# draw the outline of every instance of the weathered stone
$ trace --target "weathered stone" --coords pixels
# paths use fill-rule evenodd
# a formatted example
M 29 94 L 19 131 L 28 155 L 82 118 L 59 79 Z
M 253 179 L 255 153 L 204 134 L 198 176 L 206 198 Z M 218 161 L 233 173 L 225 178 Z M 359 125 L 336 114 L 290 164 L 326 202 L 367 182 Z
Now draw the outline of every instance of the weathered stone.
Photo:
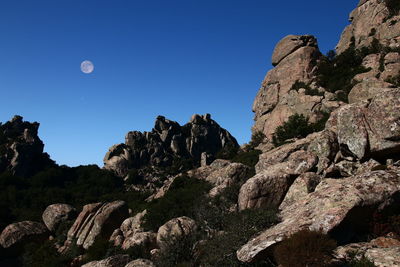
M 349 102 L 350 103 L 354 103 L 366 100 L 370 100 L 371 99 L 375 96 L 380 93 L 384 90 L 388 89 L 393 86 L 392 85 L 386 82 L 381 81 L 377 80 L 364 80 L 359 83 L 356 84 L 351 90 L 348 96 Z
M 97 261 L 92 261 L 81 266 L 83 267 L 123 267 L 130 262 L 130 256 L 128 255 L 114 255 L 103 260 Z
M 48 206 L 43 213 L 42 218 L 44 223 L 51 232 L 55 232 L 58 226 L 63 222 L 74 219 L 76 215 L 76 209 L 70 205 L 66 204 L 53 204 L 49 206 Z
M 82 211 L 69 231 L 65 247 L 68 248 L 72 241 L 76 239 L 76 244 L 86 249 L 93 245 L 98 240 L 109 240 L 114 230 L 118 228 L 121 224 L 129 215 L 127 206 L 124 201 L 116 201 L 108 203 L 98 203 L 85 205 Z
M 118 228 L 119 229 L 115 229 L 111 235 L 109 241 L 115 246 L 120 246 L 122 245 L 124 241 L 124 237 L 122 231 Z
M 154 263 L 152 261 L 145 259 L 137 259 L 135 260 L 130 262 L 124 267 L 156 267 Z
M 360 212 L 360 209 L 370 210 L 370 207 L 379 207 L 382 209 L 391 202 L 391 198 L 400 193 L 400 169 L 393 169 L 389 171 L 374 171 L 351 177 L 342 179 L 324 179 L 317 187 L 314 192 L 309 194 L 303 199 L 283 209 L 280 215 L 281 219 L 280 223 L 268 229 L 256 237 L 252 239 L 237 252 L 238 259 L 244 262 L 251 262 L 261 253 L 265 252 L 273 245 L 281 241 L 286 237 L 302 229 L 321 230 L 326 233 L 330 232 L 334 237 L 336 234 L 335 229 L 340 229 L 341 233 L 345 232 L 347 237 L 351 237 L 358 229 L 346 229 L 345 219 L 351 215 L 353 211 L 364 216 L 369 216 L 368 212 Z M 358 221 L 367 223 L 367 220 L 359 216 Z M 340 235 L 335 237 L 340 239 Z
M 184 217 L 180 217 L 172 219 L 167 222 L 158 229 L 157 236 L 157 244 L 160 248 L 164 248 L 167 244 L 167 242 L 173 239 L 192 234 L 197 228 L 196 222 L 192 219 L 188 217 L 182 216 Z
M 300 150 L 295 152 L 290 155 L 287 161 L 273 165 L 265 169 L 246 181 L 246 183 L 241 187 L 238 198 L 238 204 L 239 210 L 242 210 L 250 208 L 269 207 L 278 207 L 281 203 L 293 181 L 294 181 L 295 177 L 312 169 L 317 163 L 317 157 L 313 154 L 309 152 Z
M 305 46 L 311 46 L 315 47 L 317 46 L 317 42 L 314 36 L 308 35 L 289 35 L 287 36 L 281 40 L 279 42 L 276 46 L 272 56 L 272 64 L 275 66 L 279 64 L 282 60 L 283 59 L 298 49 Z
M 310 193 L 314 192 L 315 189 L 317 185 L 321 182 L 322 178 L 321 176 L 316 174 L 316 173 L 309 172 L 303 174 L 298 177 L 290 187 L 284 199 L 279 207 L 281 210 L 304 198 Z
M 126 237 L 122 245 L 122 249 L 126 250 L 133 247 L 140 247 L 145 250 L 149 251 L 152 249 L 156 248 L 157 244 L 156 240 L 157 238 L 157 234 L 152 232 L 138 232 L 130 235 L 131 236 Z
M 48 237 L 49 233 L 47 229 L 44 224 L 36 222 L 28 221 L 23 221 L 21 222 L 13 223 L 4 228 L 0 236 L 0 245 L 4 248 L 18 247 L 26 244 L 30 242 L 37 242 L 39 243 L 43 241 Z
M 138 213 L 133 217 L 128 218 L 124 220 L 120 227 L 124 237 L 128 237 L 132 234 L 145 231 L 144 230 L 143 226 L 144 220 L 145 215 L 146 217 L 147 211 L 148 210 L 145 210 L 139 213 Z

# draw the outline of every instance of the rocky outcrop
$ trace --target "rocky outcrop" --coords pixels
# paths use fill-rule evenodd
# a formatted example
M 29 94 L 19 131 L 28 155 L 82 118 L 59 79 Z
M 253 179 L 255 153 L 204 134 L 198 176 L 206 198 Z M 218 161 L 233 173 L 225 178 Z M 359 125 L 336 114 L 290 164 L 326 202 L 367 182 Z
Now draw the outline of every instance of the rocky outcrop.
M 85 205 L 82 211 L 78 216 L 73 225 L 68 232 L 67 239 L 63 250 L 64 252 L 71 244 L 75 239 L 77 245 L 86 249 L 93 245 L 98 240 L 109 240 L 114 230 L 119 227 L 124 220 L 129 216 L 127 205 L 124 201 L 115 201 L 108 203 L 98 203 Z
M 76 209 L 73 207 L 67 204 L 53 204 L 49 206 L 48 206 L 43 213 L 42 216 L 43 221 L 46 226 L 51 232 L 55 232 L 57 228 L 61 223 L 74 219 L 74 218 L 76 214 Z
M 157 234 L 152 232 L 136 232 L 138 233 L 133 233 L 125 238 L 123 243 L 121 247 L 122 247 L 122 249 L 126 250 L 133 247 L 139 247 L 146 251 L 149 251 L 156 248 L 157 244 L 156 240 L 157 238 Z
M 204 151 L 213 156 L 223 148 L 228 147 L 238 147 L 236 139 L 226 130 L 222 128 L 213 120 L 209 114 L 201 116 L 194 114 L 189 122 L 182 127 L 176 122 L 169 120 L 162 116 L 158 116 L 152 131 L 142 133 L 137 131 L 129 132 L 126 136 L 125 143 L 113 146 L 105 156 L 104 161 L 105 168 L 113 171 L 121 176 L 126 176 L 130 168 L 140 168 L 148 165 L 162 167 L 171 166 L 176 160 L 192 160 L 196 166 L 200 164 L 201 155 Z
M 268 72 L 256 97 L 252 109 L 255 114 L 254 121 L 253 132 L 263 132 L 269 140 L 276 128 L 281 125 L 292 115 L 298 113 L 310 118 L 310 121 L 315 122 L 321 118 L 322 111 L 329 111 L 340 105 L 334 99 L 334 94 L 326 93 L 324 89 L 317 86 L 314 82 L 316 78 L 317 63 L 322 58 L 315 37 L 308 35 L 301 36 L 289 35 L 281 40 L 276 47 L 272 59 L 272 63 L 277 66 Z M 309 95 L 305 88 L 291 89 L 296 82 L 301 82 L 308 85 L 314 90 L 319 91 L 319 95 Z
M 123 267 L 130 262 L 130 256 L 128 255 L 116 255 L 107 258 L 103 260 L 97 261 L 92 261 L 81 266 L 83 267 Z
M 169 241 L 185 236 L 192 234 L 197 228 L 196 222 L 192 219 L 188 217 L 182 216 L 184 217 L 180 217 L 172 219 L 167 222 L 158 229 L 157 236 L 157 244 L 161 249 L 167 246 Z
M 389 46 L 393 48 L 400 47 L 400 18 L 399 14 L 394 14 L 387 8 L 386 1 L 376 0 L 361 0 L 357 8 L 352 11 L 349 19 L 351 24 L 346 27 L 342 34 L 339 42 L 336 48 L 337 53 L 341 53 L 353 45 L 358 49 L 370 46 L 375 38 L 378 42 L 385 46 Z
M 30 242 L 37 242 L 39 243 L 43 241 L 48 237 L 49 233 L 45 225 L 41 223 L 29 221 L 21 221 L 23 222 L 14 223 L 7 226 L 2 232 L 0 236 L 0 245 L 4 248 L 13 248 L 22 246 Z
M 268 229 L 250 241 L 237 251 L 238 259 L 244 262 L 251 262 L 261 253 L 266 252 L 273 245 L 281 241 L 286 237 L 302 229 L 321 230 L 326 233 L 329 233 L 341 242 L 348 242 L 363 229 L 362 225 L 367 223 L 374 209 L 383 209 L 392 202 L 394 197 L 400 193 L 400 168 L 394 168 L 387 171 L 374 171 L 351 177 L 342 179 L 323 179 L 313 192 L 306 197 L 290 205 L 283 209 L 280 215 L 281 219 L 280 223 Z
M 11 121 L 9 121 L 4 124 L 0 124 L 0 172 L 6 171 L 10 171 L 12 174 L 23 177 L 30 176 L 41 170 L 46 166 L 54 164 L 54 162 L 50 160 L 48 154 L 43 152 L 44 146 L 43 142 L 39 139 L 38 134 L 39 123 L 36 122 L 32 123 L 24 121 L 21 116 L 14 116 Z

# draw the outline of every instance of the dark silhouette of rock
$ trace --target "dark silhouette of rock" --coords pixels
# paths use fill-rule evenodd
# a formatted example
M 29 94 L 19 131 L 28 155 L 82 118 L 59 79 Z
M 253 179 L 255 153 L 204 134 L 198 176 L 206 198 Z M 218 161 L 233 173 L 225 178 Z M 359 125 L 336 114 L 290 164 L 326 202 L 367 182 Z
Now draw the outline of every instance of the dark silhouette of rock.
M 39 123 L 35 122 L 32 123 L 24 121 L 21 116 L 14 116 L 11 121 L 9 121 L 4 124 L 0 124 L 0 172 L 9 171 L 15 175 L 24 177 L 32 175 L 46 167 L 46 166 L 54 164 L 50 159 L 48 154 L 43 152 L 44 145 L 38 136 Z
M 127 134 L 125 140 L 125 144 L 114 145 L 106 154 L 104 160 L 105 168 L 113 171 L 120 176 L 127 176 L 129 169 L 136 168 L 138 169 L 145 166 L 167 167 L 183 160 L 191 160 L 194 166 L 199 166 L 202 153 L 205 152 L 213 156 L 223 148 L 230 147 L 238 148 L 238 144 L 235 138 L 226 130 L 222 128 L 213 120 L 209 114 L 201 116 L 194 114 L 188 124 L 181 126 L 176 122 L 169 120 L 162 116 L 157 117 L 154 128 L 151 132 L 144 132 L 132 131 Z

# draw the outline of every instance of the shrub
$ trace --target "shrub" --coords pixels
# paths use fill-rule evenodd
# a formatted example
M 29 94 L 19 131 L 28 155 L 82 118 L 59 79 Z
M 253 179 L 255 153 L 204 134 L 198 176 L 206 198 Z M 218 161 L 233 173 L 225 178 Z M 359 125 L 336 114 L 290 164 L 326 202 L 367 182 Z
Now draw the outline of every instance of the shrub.
M 302 267 L 306 266 L 311 267 L 330 266 L 333 251 L 336 247 L 336 242 L 321 232 L 317 231 L 301 230 L 290 237 L 284 240 L 279 244 L 276 247 L 274 251 L 274 255 L 276 262 L 284 267 Z
M 65 256 L 59 254 L 55 248 L 53 241 L 45 241 L 44 243 L 38 246 L 38 244 L 30 243 L 25 246 L 24 251 L 22 255 L 22 266 L 39 267 L 45 266 L 52 267 L 56 267 L 69 266 L 70 259 Z
M 304 138 L 309 134 L 313 132 L 313 130 L 308 121 L 308 118 L 301 114 L 295 114 L 290 116 L 287 122 L 277 128 L 273 136 L 273 143 L 276 147 L 287 143 L 287 140 L 295 138 Z
M 310 85 L 303 82 L 297 81 L 296 81 L 292 86 L 290 90 L 294 90 L 297 91 L 302 88 L 305 89 L 305 93 L 306 95 L 315 96 L 323 96 L 324 94 L 324 92 L 320 92 L 318 89 L 314 89 L 310 87 Z
M 356 252 L 351 251 L 347 256 L 348 256 L 349 260 L 347 260 L 346 265 L 350 267 L 376 267 L 376 265 L 372 262 L 363 254 L 361 255 L 359 252 L 355 251 Z
M 257 132 L 252 133 L 251 140 L 249 143 L 248 148 L 249 146 L 249 150 L 254 149 L 264 141 L 266 137 L 264 133 L 260 131 L 255 131 Z
M 211 189 L 211 185 L 207 182 L 194 178 L 186 176 L 181 176 L 176 178 L 163 198 L 152 201 L 147 208 L 148 213 L 146 214 L 144 227 L 148 230 L 157 231 L 159 227 L 172 218 L 183 216 L 193 217 L 197 206 L 205 196 L 206 193 Z
M 384 0 L 385 4 L 389 10 L 390 16 L 394 16 L 398 14 L 399 14 L 400 8 L 400 2 L 397 0 Z

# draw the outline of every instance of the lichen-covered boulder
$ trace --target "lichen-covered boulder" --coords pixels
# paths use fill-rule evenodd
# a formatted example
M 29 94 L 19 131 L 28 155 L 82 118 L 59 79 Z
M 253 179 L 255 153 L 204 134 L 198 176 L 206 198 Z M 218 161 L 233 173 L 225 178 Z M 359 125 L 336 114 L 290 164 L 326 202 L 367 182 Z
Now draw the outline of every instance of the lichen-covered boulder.
M 197 228 L 197 225 L 195 221 L 188 217 L 185 216 L 172 219 L 167 222 L 158 229 L 157 236 L 157 243 L 160 248 L 163 248 L 169 244 L 167 243 L 173 239 L 177 239 L 184 236 L 187 236 L 195 232 Z
M 48 206 L 45 210 L 42 215 L 42 218 L 44 223 L 51 232 L 55 232 L 58 226 L 63 222 L 74 219 L 74 218 L 76 214 L 76 209 L 70 205 L 66 204 L 53 204 Z
M 21 222 L 13 223 L 4 228 L 0 236 L 0 244 L 3 248 L 7 248 L 18 247 L 26 244 L 30 242 L 37 242 L 39 243 L 45 240 L 49 235 L 48 230 L 44 224 L 38 222 L 26 221 Z

